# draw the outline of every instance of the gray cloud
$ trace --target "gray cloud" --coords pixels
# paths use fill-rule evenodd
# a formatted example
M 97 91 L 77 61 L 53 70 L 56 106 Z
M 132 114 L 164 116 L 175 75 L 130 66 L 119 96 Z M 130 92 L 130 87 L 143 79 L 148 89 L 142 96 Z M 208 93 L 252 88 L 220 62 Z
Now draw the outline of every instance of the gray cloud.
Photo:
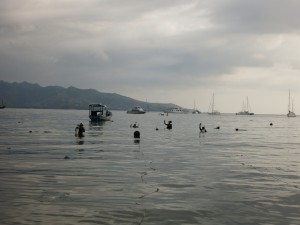
M 213 89 L 217 87 L 229 90 L 235 85 L 255 90 L 255 84 L 261 83 L 259 79 L 265 77 L 265 73 L 272 73 L 274 68 L 288 72 L 292 76 L 299 70 L 298 53 L 293 52 L 297 47 L 300 16 L 297 11 L 300 3 L 292 0 L 282 1 L 278 0 L 270 1 L 248 0 L 244 1 L 234 0 L 198 0 L 184 1 L 180 0 L 150 1 L 130 0 L 52 1 L 30 1 L 2 0 L 0 7 L 0 75 L 2 80 L 38 82 L 42 85 L 76 86 L 80 88 L 94 88 L 101 91 L 124 93 L 137 98 L 146 92 L 170 90 L 171 95 L 165 95 L 168 102 L 176 100 L 173 93 L 177 91 L 181 96 L 188 89 L 198 94 L 198 89 Z M 254 81 L 251 74 L 247 75 L 249 80 L 241 79 L 243 73 L 248 74 L 252 69 L 258 73 Z M 155 102 L 163 99 L 153 96 Z
M 212 21 L 220 26 L 224 26 L 227 31 L 234 32 L 246 32 L 259 34 L 272 33 L 299 32 L 300 26 L 300 15 L 298 11 L 300 5 L 300 1 L 289 0 L 283 1 L 279 0 L 265 1 L 255 0 L 251 1 L 227 0 L 218 2 L 214 0 L 213 10 L 211 15 L 212 17 Z

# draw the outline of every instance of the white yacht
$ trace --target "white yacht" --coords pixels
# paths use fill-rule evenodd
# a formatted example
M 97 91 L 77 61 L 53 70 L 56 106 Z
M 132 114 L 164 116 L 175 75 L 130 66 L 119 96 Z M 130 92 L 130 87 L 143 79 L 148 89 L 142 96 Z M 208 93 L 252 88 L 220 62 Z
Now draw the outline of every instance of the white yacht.
M 127 111 L 128 114 L 144 114 L 147 112 L 145 111 L 139 106 L 136 106 L 132 108 L 132 109 Z
M 180 113 L 178 114 L 182 113 L 186 113 L 186 111 L 182 108 L 170 108 L 166 110 L 165 109 L 164 113 Z

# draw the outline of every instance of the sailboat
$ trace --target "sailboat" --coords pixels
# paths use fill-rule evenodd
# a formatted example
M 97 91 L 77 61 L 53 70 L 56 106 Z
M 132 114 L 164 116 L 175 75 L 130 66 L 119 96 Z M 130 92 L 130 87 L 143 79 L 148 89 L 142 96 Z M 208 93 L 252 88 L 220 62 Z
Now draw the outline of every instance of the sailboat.
M 220 112 L 214 109 L 214 94 L 213 92 L 212 100 L 208 110 L 208 115 L 220 115 Z
M 253 114 L 255 113 L 251 112 L 251 108 L 248 100 L 248 98 L 247 96 L 246 105 L 245 105 L 243 101 L 242 111 L 241 111 L 235 114 L 238 115 L 255 115 Z
M 288 110 L 287 117 L 296 117 L 296 115 L 293 110 L 293 100 L 292 103 L 292 109 L 290 109 L 290 88 L 289 90 L 289 97 Z
M 194 108 L 192 112 L 192 114 L 201 114 L 201 113 L 197 108 L 196 110 L 195 104 L 195 100 L 194 102 Z

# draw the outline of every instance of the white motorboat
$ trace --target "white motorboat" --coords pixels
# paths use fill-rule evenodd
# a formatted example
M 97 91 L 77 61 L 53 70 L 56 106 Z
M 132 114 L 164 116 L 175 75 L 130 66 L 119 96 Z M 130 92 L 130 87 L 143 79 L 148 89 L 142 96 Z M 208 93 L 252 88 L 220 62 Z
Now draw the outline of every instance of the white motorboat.
M 136 106 L 132 108 L 132 109 L 127 111 L 128 114 L 144 114 L 147 112 L 145 111 L 139 106 Z

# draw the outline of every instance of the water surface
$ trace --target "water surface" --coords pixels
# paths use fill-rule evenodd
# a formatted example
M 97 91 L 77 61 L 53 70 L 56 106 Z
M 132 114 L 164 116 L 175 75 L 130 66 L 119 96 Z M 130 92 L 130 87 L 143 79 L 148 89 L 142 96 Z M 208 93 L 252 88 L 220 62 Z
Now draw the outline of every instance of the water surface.
M 300 117 L 288 118 L 282 115 L 267 115 L 239 116 L 228 114 L 217 116 L 191 114 L 162 116 L 155 111 L 141 115 L 134 115 L 121 111 L 113 111 L 113 121 L 100 124 L 89 124 L 88 111 L 70 110 L 5 109 L 0 111 L 0 224 L 23 224 L 141 224 L 145 225 L 170 224 L 205 224 L 212 225 L 229 224 L 265 224 L 300 224 Z M 81 122 L 86 126 L 85 138 L 75 138 L 75 125 Z M 166 130 L 162 120 L 173 120 L 173 130 Z M 200 133 L 198 126 L 200 122 L 205 126 L 208 132 L 204 134 Z M 132 137 L 135 130 L 139 130 L 141 134 L 139 142 Z M 139 123 L 139 129 L 129 128 L 135 122 Z M 219 130 L 213 128 L 220 126 Z

